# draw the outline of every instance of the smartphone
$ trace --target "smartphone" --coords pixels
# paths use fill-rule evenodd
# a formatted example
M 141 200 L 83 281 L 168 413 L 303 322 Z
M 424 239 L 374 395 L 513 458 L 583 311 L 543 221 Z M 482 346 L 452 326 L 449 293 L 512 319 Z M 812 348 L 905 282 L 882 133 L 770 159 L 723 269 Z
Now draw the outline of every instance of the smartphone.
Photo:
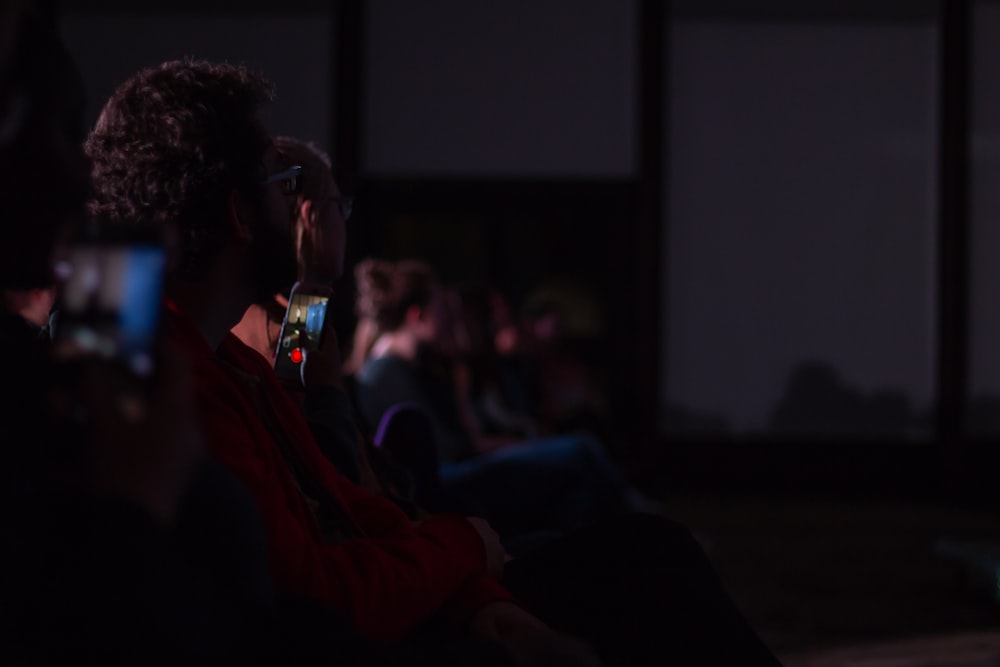
M 299 383 L 301 367 L 306 352 L 317 349 L 322 343 L 329 301 L 333 294 L 328 286 L 298 282 L 291 288 L 287 307 L 280 331 L 275 355 L 274 370 L 281 380 Z
M 97 358 L 120 364 L 136 376 L 144 378 L 154 374 L 155 348 L 161 312 L 166 252 L 162 238 L 156 230 L 144 225 L 115 225 L 90 223 L 78 232 L 55 267 L 58 288 L 55 311 L 50 325 L 55 361 L 64 363 Z

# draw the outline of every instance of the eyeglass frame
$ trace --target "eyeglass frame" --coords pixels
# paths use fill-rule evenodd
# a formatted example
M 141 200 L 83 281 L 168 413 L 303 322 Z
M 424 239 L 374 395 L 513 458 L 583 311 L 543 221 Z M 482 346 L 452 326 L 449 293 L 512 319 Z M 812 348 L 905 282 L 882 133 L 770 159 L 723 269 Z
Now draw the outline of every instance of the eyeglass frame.
M 265 178 L 258 183 L 261 185 L 265 185 L 276 182 L 291 182 L 292 186 L 290 191 L 286 191 L 284 187 L 282 189 L 283 193 L 290 196 L 302 193 L 303 181 L 301 174 L 302 170 L 301 165 L 293 165 L 281 171 L 271 175 Z

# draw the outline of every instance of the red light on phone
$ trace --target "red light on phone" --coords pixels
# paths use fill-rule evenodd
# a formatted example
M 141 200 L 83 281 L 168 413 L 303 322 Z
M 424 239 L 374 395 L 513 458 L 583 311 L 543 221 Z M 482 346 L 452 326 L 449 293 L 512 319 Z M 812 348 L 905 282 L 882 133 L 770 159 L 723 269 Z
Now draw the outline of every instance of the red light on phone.
M 303 359 L 303 353 L 301 348 L 297 347 L 292 349 L 289 353 L 290 360 L 294 363 L 297 364 L 301 363 Z

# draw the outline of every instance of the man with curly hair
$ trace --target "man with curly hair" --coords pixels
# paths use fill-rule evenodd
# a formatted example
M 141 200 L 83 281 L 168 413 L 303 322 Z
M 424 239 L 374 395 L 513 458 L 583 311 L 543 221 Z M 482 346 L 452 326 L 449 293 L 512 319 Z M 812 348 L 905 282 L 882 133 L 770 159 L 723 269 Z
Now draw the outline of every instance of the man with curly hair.
M 249 307 L 283 289 L 295 279 L 297 264 L 291 229 L 292 197 L 300 188 L 300 166 L 284 163 L 257 115 L 273 93 L 268 81 L 241 66 L 185 59 L 143 69 L 121 84 L 105 105 L 84 147 L 93 162 L 94 193 L 89 211 L 98 220 L 162 226 L 176 248 L 167 282 L 169 336 L 183 345 L 194 367 L 198 406 L 209 452 L 235 472 L 255 497 L 267 527 L 271 572 L 277 589 L 288 596 L 313 601 L 344 614 L 364 636 L 389 644 L 415 636 L 475 636 L 499 641 L 529 664 L 558 664 L 594 664 L 592 653 L 581 643 L 557 633 L 518 606 L 499 582 L 506 555 L 495 532 L 481 519 L 439 514 L 414 523 L 397 505 L 346 479 L 322 454 L 297 403 L 283 389 L 268 361 L 229 332 Z

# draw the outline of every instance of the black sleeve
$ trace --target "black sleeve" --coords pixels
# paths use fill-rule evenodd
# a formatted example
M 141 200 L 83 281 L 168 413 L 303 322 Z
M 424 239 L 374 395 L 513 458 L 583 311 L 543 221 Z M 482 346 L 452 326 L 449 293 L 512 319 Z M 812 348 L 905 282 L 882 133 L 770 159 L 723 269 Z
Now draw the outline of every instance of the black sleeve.
M 361 484 L 361 477 L 359 448 L 363 446 L 364 437 L 354 417 L 353 403 L 347 393 L 335 387 L 321 387 L 306 390 L 304 409 L 307 422 L 322 452 L 341 473 L 356 483 Z

